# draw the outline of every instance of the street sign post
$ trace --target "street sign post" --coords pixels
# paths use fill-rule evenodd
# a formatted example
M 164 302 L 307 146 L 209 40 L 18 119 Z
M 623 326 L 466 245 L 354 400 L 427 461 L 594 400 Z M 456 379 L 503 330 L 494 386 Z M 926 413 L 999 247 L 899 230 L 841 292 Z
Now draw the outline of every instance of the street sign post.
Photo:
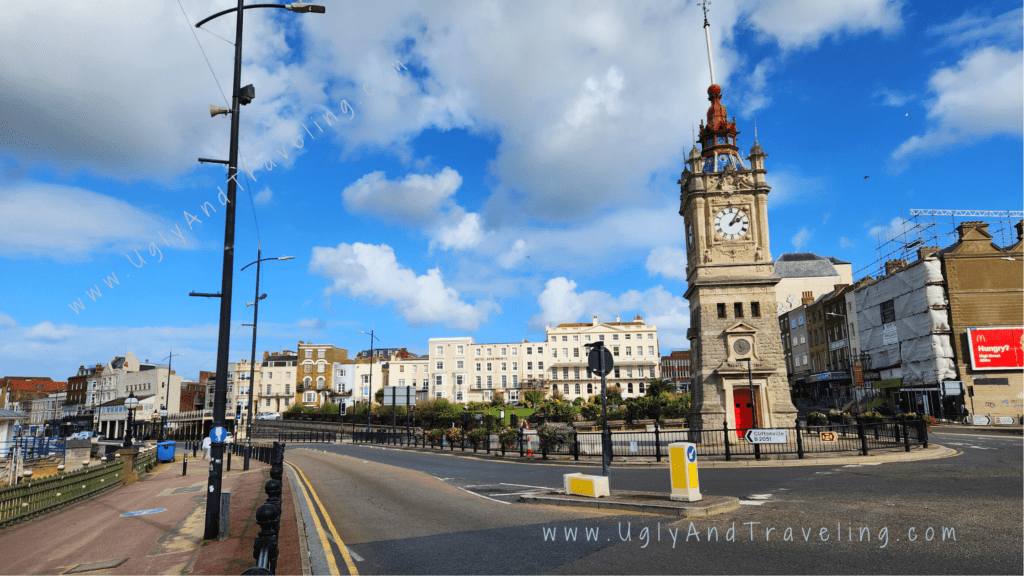
M 820 432 L 820 442 L 826 443 L 837 442 L 837 432 Z
M 787 430 L 783 429 L 752 429 L 747 430 L 744 437 L 750 444 L 785 444 L 787 441 Z
M 991 423 L 989 416 L 985 415 L 973 415 L 972 420 L 972 424 L 976 426 L 985 426 Z
M 607 391 L 606 376 L 613 370 L 614 362 L 611 352 L 604 345 L 602 339 L 593 343 L 583 345 L 588 349 L 588 371 L 601 377 L 602 417 L 602 476 L 606 478 L 610 477 L 610 466 L 612 459 L 612 442 L 607 420 Z

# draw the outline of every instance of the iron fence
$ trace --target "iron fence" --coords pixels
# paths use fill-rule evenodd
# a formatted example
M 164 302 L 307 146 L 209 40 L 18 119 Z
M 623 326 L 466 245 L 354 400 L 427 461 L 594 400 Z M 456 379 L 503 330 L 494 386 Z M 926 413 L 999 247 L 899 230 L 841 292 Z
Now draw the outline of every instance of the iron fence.
M 62 437 L 57 439 L 40 436 L 18 436 L 11 440 L 0 442 L 0 457 L 12 458 L 16 450 L 20 451 L 20 456 L 26 460 L 46 457 L 52 454 L 64 454 L 66 449 L 66 442 Z
M 47 512 L 121 485 L 120 475 L 124 465 L 119 461 L 64 474 L 60 474 L 39 480 L 24 481 L 16 485 L 0 490 L 0 527 L 4 527 Z
M 793 427 L 773 429 L 781 431 L 771 443 L 751 443 L 744 438 L 747 430 L 725 427 L 718 429 L 662 429 L 656 424 L 643 431 L 610 431 L 612 457 L 653 457 L 659 462 L 668 455 L 669 444 L 676 442 L 693 442 L 699 456 L 732 458 L 751 456 L 755 458 L 790 455 L 803 459 L 805 454 L 847 452 L 859 452 L 866 456 L 871 450 L 901 448 L 909 452 L 912 446 L 928 446 L 927 422 L 921 420 L 866 422 L 860 421 L 812 427 L 798 421 Z M 528 456 L 531 451 L 545 458 L 549 456 L 568 456 L 578 460 L 580 456 L 600 456 L 602 452 L 602 432 L 571 430 L 571 438 L 560 444 L 542 444 L 536 432 L 520 433 L 512 447 L 503 448 L 496 433 L 492 433 L 475 446 L 463 435 L 463 440 L 452 445 L 445 439 L 430 441 L 425 432 L 379 429 L 371 431 L 354 431 L 353 442 L 383 444 L 445 450 L 496 453 L 518 452 L 520 456 Z

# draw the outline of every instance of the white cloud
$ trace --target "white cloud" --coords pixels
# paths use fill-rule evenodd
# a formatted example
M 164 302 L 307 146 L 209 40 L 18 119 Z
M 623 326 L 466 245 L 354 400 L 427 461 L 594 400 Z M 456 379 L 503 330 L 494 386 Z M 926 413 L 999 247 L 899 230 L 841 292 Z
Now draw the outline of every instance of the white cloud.
M 846 249 L 855 247 L 855 243 L 851 240 L 845 237 L 839 237 L 839 244 L 840 248 Z
M 12 151 L 29 164 L 41 159 L 66 171 L 93 170 L 115 178 L 163 178 L 194 169 L 196 157 L 220 157 L 228 141 L 229 122 L 222 117 L 211 119 L 206 111 L 208 104 L 227 105 L 177 1 L 141 4 L 69 5 L 43 19 L 31 10 L 10 11 L 0 22 L 0 36 L 8 39 L 0 68 L 5 87 L 0 93 L 0 150 Z M 294 58 L 285 40 L 285 28 L 296 23 L 255 9 L 245 16 L 246 36 L 260 40 L 246 44 L 243 78 L 257 86 L 257 98 L 240 114 L 245 138 L 242 157 L 252 156 L 244 150 L 251 147 L 269 152 L 277 142 L 292 142 L 309 110 L 324 100 L 321 83 L 307 74 L 301 64 L 287 65 L 282 62 Z M 202 31 L 196 31 L 222 88 L 230 91 L 233 63 L 233 46 Z M 211 11 L 210 2 L 183 0 L 182 4 L 192 24 Z M 234 18 L 215 19 L 202 27 L 225 37 L 234 37 Z
M 900 107 L 911 101 L 916 97 L 912 94 L 908 94 L 892 89 L 882 87 L 877 89 L 872 95 L 872 98 L 879 99 L 882 105 L 893 107 Z
M 27 329 L 25 332 L 26 337 L 33 340 L 39 340 L 51 342 L 56 342 L 63 341 L 75 335 L 75 327 L 71 325 L 65 324 L 58 326 L 49 321 L 45 321 Z
M 502 254 L 498 257 L 498 262 L 503 268 L 508 269 L 515 265 L 526 257 L 527 245 L 525 241 L 521 239 L 516 239 L 509 251 Z
M 452 197 L 462 184 L 462 178 L 457 171 L 448 166 L 434 176 L 417 174 L 410 174 L 399 180 L 387 180 L 383 172 L 378 171 L 367 174 L 345 188 L 341 193 L 346 209 L 353 213 L 370 213 L 391 221 L 398 221 L 404 224 L 424 227 L 436 225 L 441 219 L 443 210 L 454 205 Z
M 1024 115 L 1024 94 L 1020 88 L 1024 83 L 1024 64 L 1021 51 L 1012 52 L 1001 48 L 987 47 L 967 55 L 956 66 L 939 69 L 929 79 L 929 90 L 936 95 L 928 104 L 927 115 L 933 126 L 923 135 L 914 136 L 902 143 L 891 155 L 893 160 L 900 161 L 913 154 L 941 149 L 955 144 L 969 145 L 1001 133 L 1020 137 Z
M 9 315 L 0 311 L 0 328 L 13 328 L 18 326 L 17 322 Z
M 313 247 L 309 272 L 319 274 L 334 283 L 325 289 L 325 294 L 342 293 L 354 297 L 364 297 L 378 305 L 392 301 L 396 311 L 412 326 L 428 323 L 439 323 L 451 328 L 468 331 L 476 330 L 481 323 L 487 322 L 492 312 L 500 313 L 500 307 L 492 301 L 480 301 L 470 304 L 461 300 L 457 291 L 445 285 L 440 270 L 436 268 L 428 270 L 425 275 L 417 276 L 412 270 L 403 267 L 397 262 L 393 249 L 386 245 L 350 244 L 341 243 L 336 248 L 324 247 Z
M 645 267 L 650 274 L 659 274 L 667 278 L 682 280 L 686 280 L 687 255 L 684 249 L 668 246 L 660 246 L 651 250 L 645 263 Z
M 319 330 L 326 329 L 327 325 L 322 319 L 316 318 L 311 318 L 307 319 L 300 319 L 295 324 L 296 327 L 304 329 Z
M 436 230 L 434 238 L 430 243 L 430 249 L 438 245 L 444 250 L 452 249 L 459 250 L 471 249 L 479 244 L 483 236 L 480 215 L 475 213 L 464 213 L 456 224 L 443 226 Z M 459 210 L 453 212 L 462 212 Z
M 768 183 L 771 187 L 771 191 L 768 196 L 769 208 L 772 209 L 784 205 L 796 203 L 808 198 L 820 196 L 827 188 L 823 179 L 804 175 L 797 166 L 789 165 L 777 165 L 771 170 L 766 177 Z
M 755 66 L 754 70 L 747 79 L 749 86 L 748 91 L 741 103 L 743 107 L 743 115 L 748 117 L 752 115 L 757 111 L 770 105 L 772 100 L 770 96 L 766 93 L 768 75 L 774 71 L 775 65 L 771 58 L 765 58 Z
M 817 46 L 821 39 L 828 37 L 837 37 L 843 34 L 862 34 L 879 30 L 888 34 L 898 31 L 902 26 L 901 10 L 903 2 L 899 0 L 848 0 L 841 2 L 823 2 L 819 0 L 791 0 L 784 2 L 763 2 L 759 0 L 749 0 L 744 4 L 750 11 L 746 18 L 759 31 L 772 38 L 785 50 Z
M 901 217 L 895 217 L 890 221 L 888 225 L 882 226 L 876 225 L 870 227 L 867 234 L 873 239 L 889 240 L 904 235 L 914 227 L 914 223 Z
M 813 232 L 809 231 L 806 227 L 802 227 L 791 240 L 793 245 L 796 250 L 801 250 L 807 246 L 809 241 L 813 234 Z
M 1021 19 L 1024 14 L 1024 9 L 1018 8 L 994 17 L 980 15 L 976 12 L 967 12 L 956 20 L 949 23 L 929 28 L 926 32 L 932 35 L 944 36 L 943 44 L 953 46 L 976 45 L 980 43 L 1001 42 L 1020 44 L 1022 33 Z
M 253 201 L 255 205 L 260 206 L 265 206 L 270 204 L 273 200 L 273 191 L 268 187 L 262 191 L 257 194 L 253 197 Z
M 631 320 L 636 313 L 642 313 L 646 324 L 658 326 L 659 340 L 666 346 L 681 347 L 686 341 L 685 334 L 690 322 L 688 303 L 682 297 L 673 295 L 659 286 L 641 292 L 630 290 L 617 297 L 601 291 L 587 291 L 580 293 L 576 291 L 577 283 L 564 277 L 549 279 L 538 298 L 539 312 L 530 318 L 530 330 L 541 331 L 547 326 L 590 319 L 595 314 L 600 321 L 610 321 L 617 315 L 624 321 Z
M 4 223 L 0 228 L 0 255 L 11 257 L 47 257 L 60 262 L 89 259 L 94 252 L 125 252 L 131 249 L 150 252 L 150 243 L 156 244 L 152 255 L 172 249 L 193 249 L 198 246 L 184 219 L 176 222 L 157 216 L 118 199 L 81 188 L 60 185 L 28 182 L 0 191 L 0 214 L 4 214 Z

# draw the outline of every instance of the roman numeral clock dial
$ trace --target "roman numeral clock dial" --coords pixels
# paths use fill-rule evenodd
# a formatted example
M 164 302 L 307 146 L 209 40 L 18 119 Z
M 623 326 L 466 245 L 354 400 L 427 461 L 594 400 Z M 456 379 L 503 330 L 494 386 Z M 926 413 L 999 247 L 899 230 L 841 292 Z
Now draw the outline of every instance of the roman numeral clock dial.
M 741 238 L 745 236 L 749 229 L 749 220 L 747 214 L 742 210 L 732 207 L 720 210 L 715 217 L 715 228 L 718 234 L 723 238 L 729 240 L 733 240 Z

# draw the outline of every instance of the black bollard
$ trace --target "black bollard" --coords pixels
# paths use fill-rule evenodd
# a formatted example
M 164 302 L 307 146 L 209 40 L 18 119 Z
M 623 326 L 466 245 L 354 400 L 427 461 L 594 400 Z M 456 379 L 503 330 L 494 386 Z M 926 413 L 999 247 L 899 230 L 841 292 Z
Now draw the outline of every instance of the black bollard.
M 231 460 L 232 454 L 230 450 L 227 454 L 227 471 L 230 472 L 231 470 Z
M 183 469 L 182 476 L 186 476 L 187 474 L 187 451 L 183 456 Z

